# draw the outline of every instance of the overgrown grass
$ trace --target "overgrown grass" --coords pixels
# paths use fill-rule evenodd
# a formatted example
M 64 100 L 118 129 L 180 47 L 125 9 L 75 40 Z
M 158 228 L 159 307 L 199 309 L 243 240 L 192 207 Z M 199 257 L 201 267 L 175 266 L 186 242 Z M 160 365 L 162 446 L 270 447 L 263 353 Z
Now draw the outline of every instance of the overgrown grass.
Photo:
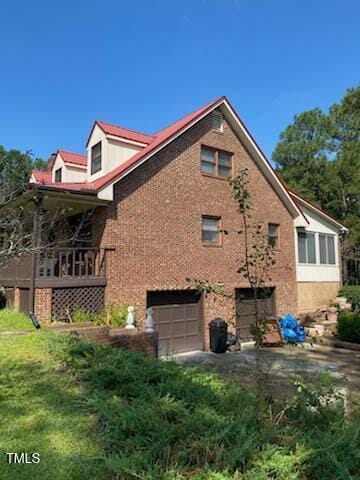
M 87 403 L 99 416 L 106 453 L 106 465 L 115 478 L 153 480 L 207 479 L 220 480 L 240 479 L 253 480 L 358 479 L 360 469 L 360 421 L 356 414 L 346 420 L 339 406 L 322 405 L 319 398 L 302 385 L 296 398 L 285 404 L 272 404 L 266 401 L 261 428 L 257 422 L 256 397 L 254 392 L 223 380 L 216 375 L 180 366 L 171 362 L 155 362 L 140 355 L 83 342 L 76 339 L 64 339 L 62 345 L 58 344 L 57 353 L 88 387 Z
M 24 314 L 15 311 L 11 309 L 2 309 L 0 312 L 0 332 L 8 331 L 25 330 L 35 330 L 29 317 Z
M 81 480 L 110 478 L 102 473 L 100 462 L 96 460 L 103 454 L 97 419 L 90 411 L 84 402 L 85 390 L 64 367 L 60 360 L 56 360 L 50 352 L 54 334 L 36 332 L 25 336 L 7 337 L 0 338 L 0 480 L 58 480 L 77 479 Z M 40 452 L 40 464 L 7 464 L 5 452 Z
M 25 336 L 0 338 L 0 443 L 1 447 L 0 480 L 57 480 L 78 479 L 205 480 L 340 480 L 359 479 L 360 465 L 360 419 L 356 412 L 346 419 L 341 408 L 322 404 L 304 385 L 299 385 L 298 396 L 291 401 L 273 404 L 270 400 L 265 400 L 261 423 L 257 422 L 257 401 L 255 392 L 211 373 L 183 367 L 172 362 L 157 362 L 140 355 L 50 332 L 36 332 Z M 32 465 L 6 465 L 4 452 L 40 452 L 41 463 Z

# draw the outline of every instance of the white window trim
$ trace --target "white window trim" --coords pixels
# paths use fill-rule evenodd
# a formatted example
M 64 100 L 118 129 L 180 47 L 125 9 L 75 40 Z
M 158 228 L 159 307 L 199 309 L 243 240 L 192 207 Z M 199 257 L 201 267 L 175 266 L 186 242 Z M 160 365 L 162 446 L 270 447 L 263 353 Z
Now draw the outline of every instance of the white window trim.
M 297 231 L 296 234 L 297 239 L 296 244 L 296 248 L 297 264 L 301 266 L 311 266 L 318 265 L 319 256 L 318 245 L 317 236 L 317 232 L 312 231 L 308 230 L 303 230 L 305 231 Z M 308 262 L 304 263 L 299 261 L 299 256 L 298 237 L 298 233 L 313 234 L 314 234 L 315 250 L 315 262 L 309 263 L 311 262 Z M 307 244 L 306 247 L 306 255 L 308 258 L 307 251 Z
M 336 240 L 337 236 L 334 234 L 328 233 L 318 232 L 318 238 L 319 258 L 319 265 L 323 267 L 331 267 L 338 266 L 337 255 L 337 249 Z M 320 260 L 320 235 L 322 235 L 326 237 L 333 237 L 334 239 L 334 251 L 335 263 L 328 263 L 328 248 L 327 239 L 326 242 L 326 257 L 327 263 L 321 263 Z
M 314 231 L 308 230 L 304 230 L 304 233 L 313 233 L 315 236 L 315 247 L 316 263 L 303 263 L 299 261 L 298 248 L 298 229 L 294 229 L 296 230 L 296 265 L 303 267 L 311 267 L 318 266 L 322 268 L 330 268 L 339 267 L 339 255 L 338 243 L 337 241 L 338 237 L 336 234 Z M 324 264 L 320 263 L 320 249 L 319 236 L 320 234 L 325 235 L 333 236 L 334 238 L 335 262 L 335 264 Z

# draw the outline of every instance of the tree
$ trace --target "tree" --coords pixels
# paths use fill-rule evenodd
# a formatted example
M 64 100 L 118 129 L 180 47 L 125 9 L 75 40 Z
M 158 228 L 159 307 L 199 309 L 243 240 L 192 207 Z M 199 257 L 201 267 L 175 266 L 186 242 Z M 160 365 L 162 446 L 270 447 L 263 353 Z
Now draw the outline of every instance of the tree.
M 309 200 L 314 202 L 349 227 L 350 231 L 347 241 L 349 246 L 360 246 L 360 86 L 347 91 L 341 102 L 330 107 L 329 112 L 325 113 L 318 109 L 309 110 L 295 116 L 294 122 L 285 129 L 280 135 L 280 141 L 277 145 L 273 154 L 273 159 L 280 174 L 288 185 Z
M 33 159 L 32 153 L 28 151 L 24 153 L 18 150 L 5 150 L 5 148 L 0 145 L 0 202 L 20 194 L 27 188 L 29 178 L 33 168 L 45 170 L 46 168 L 46 162 L 40 158 Z

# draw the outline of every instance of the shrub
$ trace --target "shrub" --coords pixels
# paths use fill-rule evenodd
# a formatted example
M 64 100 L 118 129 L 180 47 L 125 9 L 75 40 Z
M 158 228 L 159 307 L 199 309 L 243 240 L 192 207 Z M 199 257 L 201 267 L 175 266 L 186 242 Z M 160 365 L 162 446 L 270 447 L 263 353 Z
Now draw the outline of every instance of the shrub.
M 78 307 L 76 307 L 70 315 L 72 322 L 76 323 L 80 323 L 92 321 L 90 319 L 91 314 L 88 312 Z
M 120 327 L 124 327 L 126 324 L 128 311 L 128 307 L 127 303 L 122 305 L 109 305 L 106 309 L 106 314 L 110 320 L 110 325 L 113 326 Z
M 302 394 L 291 409 L 288 403 L 270 403 L 264 409 L 272 412 L 263 426 L 258 428 L 257 419 L 256 392 L 241 387 L 233 381 L 225 382 L 216 374 L 180 366 L 171 361 L 158 362 L 139 354 L 63 336 L 58 341 L 63 343 L 52 350 L 77 374 L 77 378 L 87 384 L 86 407 L 97 414 L 102 431 L 101 441 L 105 447 L 104 467 L 115 478 L 126 480 L 231 480 L 319 480 L 359 478 L 360 458 L 358 450 L 360 439 L 359 419 L 355 415 L 346 420 L 341 409 L 327 405 L 314 409 L 308 407 L 313 404 L 313 395 Z M 328 378 L 324 378 L 319 394 L 323 394 L 329 391 Z
M 351 342 L 360 343 L 360 313 L 353 312 L 347 311 L 342 311 L 338 319 L 337 329 L 339 337 L 343 340 Z
M 83 309 L 76 307 L 71 315 L 71 319 L 74 323 L 87 322 L 91 322 L 96 325 L 107 325 L 117 327 L 121 327 L 125 326 L 127 319 L 128 307 L 127 303 L 122 305 L 110 305 L 100 312 L 97 313 L 89 312 Z
M 347 298 L 348 302 L 352 304 L 352 310 L 356 312 L 360 312 L 360 285 L 346 285 L 345 287 L 344 285 L 338 294 Z

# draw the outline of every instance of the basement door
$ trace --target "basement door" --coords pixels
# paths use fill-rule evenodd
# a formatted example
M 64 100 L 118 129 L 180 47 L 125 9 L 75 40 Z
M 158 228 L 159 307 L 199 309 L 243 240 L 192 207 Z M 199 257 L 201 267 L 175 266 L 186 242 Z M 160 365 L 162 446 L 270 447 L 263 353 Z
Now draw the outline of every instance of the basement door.
M 202 349 L 202 303 L 201 296 L 194 291 L 160 291 L 158 292 L 148 292 L 147 297 L 147 307 L 153 307 L 154 326 L 159 335 L 159 355 L 168 355 Z
M 256 321 L 255 310 L 255 303 L 253 290 L 249 288 L 243 289 L 236 289 L 236 331 L 238 336 L 243 340 L 252 339 L 251 326 Z M 261 315 L 265 314 L 268 316 L 272 316 L 276 314 L 275 295 L 275 288 L 265 288 L 260 291 L 260 297 L 258 300 L 258 310 Z

